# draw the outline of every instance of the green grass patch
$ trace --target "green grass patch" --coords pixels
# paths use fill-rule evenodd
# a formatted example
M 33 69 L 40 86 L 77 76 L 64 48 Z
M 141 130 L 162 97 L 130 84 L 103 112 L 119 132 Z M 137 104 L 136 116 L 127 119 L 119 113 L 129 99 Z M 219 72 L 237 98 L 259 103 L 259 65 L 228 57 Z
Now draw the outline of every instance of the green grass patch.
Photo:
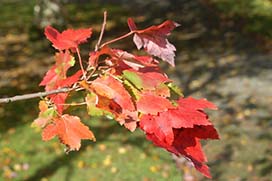
M 179 180 L 181 176 L 178 172 L 172 159 L 170 154 L 163 150 L 155 147 L 145 139 L 143 133 L 139 131 L 132 133 L 122 127 L 112 120 L 87 120 L 84 122 L 94 122 L 94 126 L 90 127 L 96 135 L 97 139 L 96 143 L 89 141 L 84 141 L 81 150 L 77 152 L 64 153 L 64 146 L 60 144 L 57 139 L 47 142 L 41 140 L 40 132 L 34 129 L 30 128 L 30 122 L 21 126 L 14 128 L 10 128 L 8 132 L 1 134 L 0 145 L 0 172 L 3 179 L 13 178 L 15 180 L 39 180 L 44 179 L 61 181 L 62 180 L 140 180 L 148 179 L 153 180 Z

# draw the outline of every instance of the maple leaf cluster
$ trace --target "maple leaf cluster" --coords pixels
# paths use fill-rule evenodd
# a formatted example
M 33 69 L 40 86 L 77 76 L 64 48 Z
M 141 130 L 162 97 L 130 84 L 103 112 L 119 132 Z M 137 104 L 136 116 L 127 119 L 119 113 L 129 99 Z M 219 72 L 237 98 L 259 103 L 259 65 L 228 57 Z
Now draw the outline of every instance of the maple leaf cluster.
M 159 66 L 159 62 L 156 57 L 174 66 L 175 48 L 167 39 L 167 37 L 173 29 L 179 25 L 174 22 L 169 20 L 157 26 L 152 26 L 142 30 L 138 30 L 133 20 L 129 17 L 128 24 L 130 31 L 127 35 L 134 35 L 133 40 L 139 50 L 142 48 L 148 53 L 145 55 L 136 55 L 120 49 L 113 49 L 108 45 L 114 41 L 107 42 L 102 45 L 96 50 L 90 52 L 88 60 L 81 60 L 79 45 L 87 41 L 92 35 L 92 28 L 74 30 L 69 29 L 60 33 L 51 26 L 45 27 L 45 34 L 48 39 L 58 51 L 55 56 L 55 65 L 47 72 L 40 85 L 45 86 L 45 90 L 49 91 L 64 88 L 72 88 L 73 92 L 81 91 L 85 91 L 84 103 L 90 116 L 105 116 L 113 118 L 121 125 L 133 132 L 137 128 L 141 129 L 145 134 L 147 139 L 151 141 L 157 146 L 161 147 L 179 156 L 184 156 L 194 164 L 195 168 L 207 177 L 211 177 L 208 166 L 206 165 L 207 159 L 203 153 L 200 141 L 203 139 L 219 139 L 217 132 L 203 109 L 216 109 L 215 105 L 205 99 L 184 98 L 180 90 L 167 75 L 160 70 Z M 61 142 L 66 145 L 68 151 L 80 149 L 82 139 L 96 140 L 94 134 L 87 126 L 83 124 L 79 117 L 64 113 L 71 104 L 67 103 L 67 99 L 72 91 L 53 94 L 40 101 L 39 105 L 40 111 L 39 116 L 33 123 L 34 126 L 42 128 L 42 138 L 45 142 L 57 136 Z M 78 62 L 82 70 L 75 71 L 71 68 Z

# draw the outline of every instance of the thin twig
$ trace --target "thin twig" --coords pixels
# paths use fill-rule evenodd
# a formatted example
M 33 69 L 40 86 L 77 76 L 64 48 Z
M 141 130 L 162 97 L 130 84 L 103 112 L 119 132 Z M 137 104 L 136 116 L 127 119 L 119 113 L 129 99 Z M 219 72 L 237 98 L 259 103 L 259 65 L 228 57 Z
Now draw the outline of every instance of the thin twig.
M 98 50 L 102 40 L 104 32 L 105 32 L 107 17 L 107 11 L 104 11 L 104 15 L 103 22 L 101 29 L 99 38 L 97 44 L 95 46 L 95 51 L 97 51 Z M 96 71 L 97 63 L 97 61 L 93 66 L 90 62 L 87 68 L 87 72 L 88 71 L 92 68 L 92 71 L 91 72 L 85 80 L 87 81 L 88 79 L 92 77 L 93 73 Z
M 82 62 L 81 56 L 78 48 L 76 48 L 77 55 L 79 60 L 80 67 L 82 71 L 84 81 L 85 79 L 86 81 L 86 76 L 84 68 Z
M 102 40 L 106 25 L 107 17 L 107 11 L 104 11 L 104 16 L 103 23 L 101 29 L 99 38 L 97 44 L 95 46 L 95 51 L 97 51 L 98 50 Z
M 71 91 L 75 89 L 76 88 L 60 88 L 62 89 L 51 90 L 53 91 L 41 92 L 28 94 L 13 96 L 15 97 L 0 98 L 0 104 L 3 103 L 15 102 L 16 101 L 25 100 L 34 98 L 43 97 L 50 95 L 59 93 L 63 93 Z
M 116 38 L 107 42 L 103 43 L 100 47 L 101 48 L 107 45 L 115 42 L 125 38 L 133 34 L 134 33 L 136 32 L 134 31 L 130 31 L 130 32 L 122 36 Z

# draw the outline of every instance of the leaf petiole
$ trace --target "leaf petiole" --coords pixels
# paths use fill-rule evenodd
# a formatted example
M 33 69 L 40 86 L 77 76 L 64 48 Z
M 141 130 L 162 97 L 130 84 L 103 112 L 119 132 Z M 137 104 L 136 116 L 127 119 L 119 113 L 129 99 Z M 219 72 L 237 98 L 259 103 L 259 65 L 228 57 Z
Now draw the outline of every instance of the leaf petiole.
M 84 80 L 86 80 L 86 73 L 83 67 L 81 56 L 78 48 L 76 48 L 77 55 L 79 60 L 80 68 L 81 68 Z
M 130 31 L 130 32 L 126 34 L 111 40 L 106 42 L 102 44 L 99 48 L 101 48 L 107 45 L 115 42 L 125 38 L 135 33 L 135 31 Z

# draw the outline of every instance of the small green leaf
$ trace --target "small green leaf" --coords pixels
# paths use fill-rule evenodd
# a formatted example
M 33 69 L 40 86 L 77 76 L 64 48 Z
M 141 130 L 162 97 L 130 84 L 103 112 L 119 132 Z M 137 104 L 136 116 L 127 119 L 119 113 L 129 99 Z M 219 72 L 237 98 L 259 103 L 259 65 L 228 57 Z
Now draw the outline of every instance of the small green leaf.
M 171 92 L 171 95 L 176 96 L 174 95 L 181 97 L 183 97 L 184 96 L 181 89 L 175 84 L 172 82 L 168 83 L 167 82 L 167 86 L 170 88 Z
M 131 84 L 128 80 L 124 80 L 123 83 L 124 86 L 134 100 L 138 100 L 140 98 L 139 93 L 139 92 L 133 84 L 132 86 L 132 82 Z
M 41 113 L 40 117 L 47 118 L 51 118 L 56 116 L 57 114 L 56 110 L 54 108 L 50 108 L 45 111 Z
M 106 111 L 103 110 L 99 108 L 92 106 L 88 106 L 88 114 L 91 116 L 102 116 L 107 114 Z
M 86 96 L 87 108 L 88 114 L 91 116 L 106 116 L 115 117 L 108 111 L 104 110 L 97 107 L 96 108 L 97 96 L 95 93 L 91 92 Z
M 59 75 L 61 71 L 57 68 L 55 68 L 55 72 L 58 76 Z
M 75 58 L 73 56 L 69 62 L 70 65 L 73 66 L 75 65 Z
M 141 89 L 143 88 L 143 83 L 141 79 L 136 73 L 126 70 L 124 71 L 123 72 L 123 77 L 133 84 L 136 88 Z

